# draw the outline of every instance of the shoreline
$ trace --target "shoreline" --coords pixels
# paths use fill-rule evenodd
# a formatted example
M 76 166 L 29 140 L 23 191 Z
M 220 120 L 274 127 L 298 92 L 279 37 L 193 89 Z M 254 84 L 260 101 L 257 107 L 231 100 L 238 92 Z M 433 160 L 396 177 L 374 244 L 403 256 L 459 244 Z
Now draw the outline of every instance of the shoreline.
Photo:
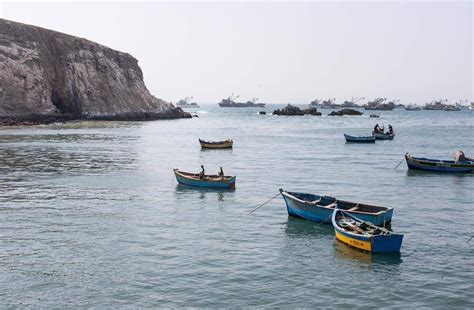
M 166 120 L 183 119 L 192 118 L 191 114 L 182 110 L 181 108 L 172 108 L 174 109 L 161 113 L 148 112 L 138 113 L 126 113 L 114 115 L 105 115 L 95 116 L 59 114 L 35 114 L 16 116 L 0 116 L 0 128 L 5 127 L 29 126 L 46 125 L 56 123 L 67 123 L 77 121 L 83 121 L 87 120 L 96 121 L 143 121 Z

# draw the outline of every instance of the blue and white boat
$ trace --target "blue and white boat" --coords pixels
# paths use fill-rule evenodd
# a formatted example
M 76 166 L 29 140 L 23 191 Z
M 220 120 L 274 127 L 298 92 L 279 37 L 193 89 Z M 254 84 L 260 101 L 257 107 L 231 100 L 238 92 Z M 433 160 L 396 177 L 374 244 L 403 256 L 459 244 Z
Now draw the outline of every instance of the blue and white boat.
M 345 210 L 347 213 L 379 226 L 384 226 L 392 221 L 393 208 L 377 206 L 339 200 L 333 197 L 327 196 L 322 196 L 313 194 L 297 192 L 290 192 L 280 189 L 280 192 L 284 199 L 287 207 L 288 215 L 298 217 L 316 222 L 331 223 L 331 217 L 334 210 L 339 209 Z
M 394 233 L 385 228 L 373 224 L 351 215 L 344 211 L 336 209 L 332 215 L 332 223 L 335 231 L 336 239 L 348 246 L 373 253 L 400 252 L 401 244 L 402 246 L 403 235 Z
M 442 172 L 463 173 L 474 172 L 474 162 L 470 161 L 456 162 L 452 160 L 443 160 L 413 157 L 407 153 L 405 156 L 406 162 L 409 169 L 430 171 L 435 172 Z
M 230 176 L 208 175 L 204 175 L 201 179 L 199 174 L 184 172 L 174 168 L 174 173 L 178 182 L 185 185 L 198 187 L 215 188 L 224 188 L 231 189 L 235 188 L 236 176 Z
M 370 136 L 355 136 L 347 134 L 344 134 L 344 136 L 346 140 L 346 142 L 351 143 L 375 143 L 376 138 L 375 137 L 374 135 Z

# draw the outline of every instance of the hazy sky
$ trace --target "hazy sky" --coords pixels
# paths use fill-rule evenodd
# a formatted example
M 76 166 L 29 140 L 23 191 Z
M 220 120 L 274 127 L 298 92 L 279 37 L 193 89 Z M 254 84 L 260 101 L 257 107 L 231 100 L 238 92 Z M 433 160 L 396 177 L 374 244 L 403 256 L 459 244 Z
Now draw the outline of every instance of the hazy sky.
M 358 2 L 353 1 L 307 2 L 136 2 L 80 2 L 74 3 L 1 1 L 0 14 L 3 18 L 35 25 L 82 37 L 131 54 L 138 59 L 144 74 L 146 85 L 155 96 L 174 101 L 192 94 L 197 102 L 216 102 L 234 92 L 240 94 L 242 100 L 258 97 L 264 102 L 308 102 L 315 98 L 335 97 L 341 102 L 354 96 L 400 98 L 402 103 L 414 102 L 421 104 L 436 98 L 448 98 L 453 101 L 464 99 L 473 100 L 473 5 L 471 1 L 442 2 L 438 1 Z

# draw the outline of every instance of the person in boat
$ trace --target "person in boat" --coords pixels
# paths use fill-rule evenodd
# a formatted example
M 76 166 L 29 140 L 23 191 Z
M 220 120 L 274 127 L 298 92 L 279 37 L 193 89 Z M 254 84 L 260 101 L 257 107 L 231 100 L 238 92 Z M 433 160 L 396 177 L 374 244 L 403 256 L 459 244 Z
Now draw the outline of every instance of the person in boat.
M 375 134 L 376 133 L 379 133 L 380 129 L 379 125 L 377 124 L 376 124 L 373 130 Z
M 394 132 L 393 133 L 393 128 L 389 123 L 388 128 L 388 132 L 391 136 Z
M 454 156 L 455 162 L 456 163 L 472 161 L 474 161 L 474 159 L 470 158 L 465 156 L 464 152 L 460 150 L 458 150 L 455 154 Z
M 223 169 L 224 168 L 220 167 L 220 170 L 218 174 L 220 178 L 224 178 L 224 174 Z
M 199 178 L 202 180 L 204 178 L 205 174 L 205 170 L 203 165 L 201 165 L 201 169 L 202 169 L 200 173 L 199 174 Z

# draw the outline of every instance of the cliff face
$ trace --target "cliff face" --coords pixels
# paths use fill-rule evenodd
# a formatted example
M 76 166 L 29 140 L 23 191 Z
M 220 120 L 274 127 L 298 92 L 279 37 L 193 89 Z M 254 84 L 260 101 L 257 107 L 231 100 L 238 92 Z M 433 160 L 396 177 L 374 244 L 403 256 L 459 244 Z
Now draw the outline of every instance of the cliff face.
M 0 19 L 0 118 L 50 118 L 55 116 L 67 118 L 130 119 L 150 119 L 191 117 L 190 115 L 168 103 L 151 95 L 144 84 L 142 72 L 136 59 L 127 53 L 123 53 L 84 39 L 37 27 Z

